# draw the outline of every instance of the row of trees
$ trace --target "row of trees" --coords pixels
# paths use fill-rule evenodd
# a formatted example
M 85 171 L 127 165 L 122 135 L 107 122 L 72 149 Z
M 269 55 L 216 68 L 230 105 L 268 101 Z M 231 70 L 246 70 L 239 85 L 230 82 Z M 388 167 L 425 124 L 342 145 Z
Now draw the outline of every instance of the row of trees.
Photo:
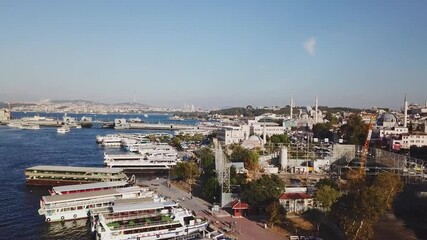
M 359 115 L 353 114 L 348 117 L 346 124 L 342 125 L 339 129 L 334 129 L 333 125 L 337 123 L 337 119 L 331 116 L 329 122 L 323 123 L 318 123 L 313 126 L 312 132 L 314 133 L 314 137 L 321 138 L 326 138 L 333 139 L 334 131 L 337 131 L 347 143 L 352 144 L 358 145 L 362 145 L 366 138 L 368 130 L 368 125 L 364 123 L 362 119 Z
M 181 134 L 179 135 L 175 135 L 171 140 L 172 147 L 173 146 L 179 148 L 182 141 L 183 142 L 201 142 L 204 138 L 205 137 L 201 134 L 196 134 L 192 135 L 188 134 Z
M 372 184 L 368 185 L 358 180 L 349 180 L 349 183 L 346 187 L 347 194 L 345 194 L 332 204 L 330 214 L 332 219 L 343 232 L 347 239 L 357 240 L 362 239 L 372 239 L 374 234 L 373 227 L 374 225 L 385 212 L 391 209 L 394 200 L 396 196 L 403 188 L 403 184 L 398 175 L 391 173 L 380 173 L 373 182 Z

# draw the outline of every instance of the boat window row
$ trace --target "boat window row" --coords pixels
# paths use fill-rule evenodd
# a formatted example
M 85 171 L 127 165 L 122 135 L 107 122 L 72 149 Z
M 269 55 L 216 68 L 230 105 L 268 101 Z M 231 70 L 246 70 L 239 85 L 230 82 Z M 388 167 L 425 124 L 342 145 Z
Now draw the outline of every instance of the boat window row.
M 71 207 L 66 207 L 64 208 L 47 210 L 47 215 L 52 215 L 56 213 L 62 212 L 66 212 L 79 210 L 88 209 L 99 208 L 104 207 L 108 207 L 112 206 L 112 202 L 106 202 L 102 203 L 101 203 L 86 205 L 82 205 Z
M 26 171 L 30 173 L 47 174 L 53 174 L 72 175 L 86 175 L 105 176 L 115 176 L 121 174 L 122 174 L 122 172 L 116 173 L 95 172 L 79 172 L 61 171 L 49 171 L 37 170 L 34 170 L 30 171 Z
M 104 180 L 108 182 L 120 181 L 124 180 L 120 178 L 118 179 L 103 178 L 105 179 L 99 178 L 94 178 L 94 176 L 82 178 L 74 177 L 67 176 L 69 177 L 61 176 L 31 176 L 27 179 L 38 179 L 42 180 L 44 179 L 49 180 L 53 180 L 53 179 L 70 181 L 87 182 L 98 182 L 102 180 Z

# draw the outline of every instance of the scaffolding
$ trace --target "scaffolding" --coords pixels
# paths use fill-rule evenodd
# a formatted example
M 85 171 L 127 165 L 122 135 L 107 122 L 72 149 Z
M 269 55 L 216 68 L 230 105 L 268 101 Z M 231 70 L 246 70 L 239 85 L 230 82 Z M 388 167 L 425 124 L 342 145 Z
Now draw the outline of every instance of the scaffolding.
M 214 142 L 215 150 L 215 166 L 218 180 L 219 184 L 221 187 L 221 207 L 224 207 L 228 205 L 231 201 L 231 196 L 230 175 L 230 164 L 227 159 L 220 144 L 216 138 L 212 141 Z

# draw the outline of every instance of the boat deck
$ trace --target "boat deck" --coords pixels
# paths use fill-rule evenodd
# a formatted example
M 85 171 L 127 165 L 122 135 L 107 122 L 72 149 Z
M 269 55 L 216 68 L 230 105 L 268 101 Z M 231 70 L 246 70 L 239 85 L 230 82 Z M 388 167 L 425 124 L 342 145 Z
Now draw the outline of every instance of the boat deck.
M 57 193 L 68 192 L 80 191 L 97 189 L 110 188 L 121 187 L 125 187 L 129 183 L 125 181 L 114 181 L 112 182 L 101 182 L 84 184 L 80 184 L 64 186 L 58 186 L 53 188 L 52 190 Z

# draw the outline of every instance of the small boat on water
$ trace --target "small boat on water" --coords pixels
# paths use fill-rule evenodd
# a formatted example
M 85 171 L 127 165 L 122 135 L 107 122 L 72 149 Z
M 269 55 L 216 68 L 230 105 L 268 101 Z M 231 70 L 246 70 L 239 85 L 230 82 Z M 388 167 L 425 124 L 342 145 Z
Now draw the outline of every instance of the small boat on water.
M 172 117 L 169 117 L 169 120 L 180 121 L 184 121 L 185 119 L 184 118 L 177 115 L 173 115 Z
M 63 134 L 69 132 L 70 132 L 70 128 L 65 126 L 62 127 L 58 128 L 57 129 L 57 133 L 59 133 Z
M 36 124 L 21 124 L 19 127 L 19 129 L 28 130 L 36 130 L 40 129 L 40 126 Z

